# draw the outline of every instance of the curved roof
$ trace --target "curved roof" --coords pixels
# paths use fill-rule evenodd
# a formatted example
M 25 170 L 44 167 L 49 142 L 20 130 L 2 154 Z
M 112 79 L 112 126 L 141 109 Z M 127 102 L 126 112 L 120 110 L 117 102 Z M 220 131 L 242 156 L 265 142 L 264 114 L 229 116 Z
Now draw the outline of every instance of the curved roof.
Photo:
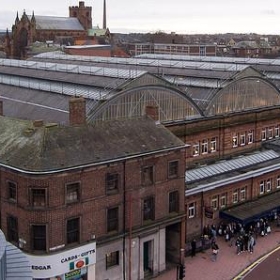
M 144 115 L 146 106 L 151 105 L 155 105 L 158 109 L 158 116 L 160 122 L 172 121 L 197 118 L 202 116 L 202 112 L 192 99 L 185 95 L 178 89 L 161 85 L 146 85 L 127 89 L 112 97 L 95 110 L 87 119 L 94 121 L 101 120 L 106 120 L 114 118 L 121 119 L 135 117 L 139 117 Z
M 222 89 L 217 92 L 216 93 L 211 100 L 206 110 L 205 114 L 209 116 L 210 115 L 215 115 L 233 112 L 235 112 L 264 107 L 278 105 L 280 105 L 280 94 L 277 88 L 273 84 L 266 80 L 260 77 L 243 77 L 243 78 L 236 80 L 232 82 Z

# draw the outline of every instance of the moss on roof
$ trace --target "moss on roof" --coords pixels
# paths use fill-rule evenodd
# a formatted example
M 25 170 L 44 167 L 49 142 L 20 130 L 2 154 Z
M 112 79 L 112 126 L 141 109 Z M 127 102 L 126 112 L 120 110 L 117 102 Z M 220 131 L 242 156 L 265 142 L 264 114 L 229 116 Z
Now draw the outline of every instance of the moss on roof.
M 147 117 L 122 121 L 106 121 L 96 124 L 89 124 L 81 126 L 71 126 L 45 125 L 41 127 L 33 127 L 33 122 L 0 117 L 0 164 L 19 169 L 31 172 L 43 172 L 58 171 L 67 168 L 74 168 L 86 165 L 97 164 L 105 161 L 120 160 L 126 157 L 138 155 L 178 147 L 183 147 L 184 143 L 163 126 L 159 124 Z

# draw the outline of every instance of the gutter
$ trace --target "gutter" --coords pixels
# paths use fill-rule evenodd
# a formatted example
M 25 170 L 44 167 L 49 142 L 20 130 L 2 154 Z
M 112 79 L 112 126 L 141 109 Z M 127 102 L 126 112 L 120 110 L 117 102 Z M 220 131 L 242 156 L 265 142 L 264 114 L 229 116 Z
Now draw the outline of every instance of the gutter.
M 137 158 L 141 156 L 141 157 L 145 156 L 154 155 L 160 153 L 178 150 L 189 147 L 188 143 L 183 145 L 170 148 L 167 148 L 150 152 L 147 152 L 139 154 L 124 157 L 108 160 L 102 161 L 95 163 L 84 164 L 82 165 L 59 169 L 50 170 L 42 171 L 32 171 L 19 168 L 7 165 L 7 164 L 0 163 L 0 167 L 6 168 L 15 171 L 31 175 L 46 175 L 60 173 L 68 171 L 72 171 L 87 168 L 101 165 L 105 165 L 109 163 L 113 163 L 118 162 L 125 160 L 129 160 Z

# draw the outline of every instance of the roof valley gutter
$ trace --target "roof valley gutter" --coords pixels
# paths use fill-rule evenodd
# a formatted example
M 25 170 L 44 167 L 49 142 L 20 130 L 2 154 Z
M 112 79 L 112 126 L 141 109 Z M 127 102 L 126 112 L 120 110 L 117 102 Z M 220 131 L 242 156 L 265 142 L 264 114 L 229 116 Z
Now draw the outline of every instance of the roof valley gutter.
M 186 144 L 185 145 L 173 147 L 174 148 L 167 148 L 151 152 L 149 152 L 118 158 L 116 159 L 103 161 L 95 163 L 81 165 L 79 166 L 72 167 L 60 169 L 43 171 L 30 171 L 19 168 L 14 167 L 6 164 L 0 163 L 0 167 L 1 167 L 13 170 L 19 172 L 31 175 L 43 175 L 61 173 L 66 171 L 70 171 L 82 169 L 102 165 L 109 163 L 120 162 L 124 160 L 134 159 L 139 157 L 142 156 L 154 155 L 160 153 L 178 150 L 189 147 L 189 146 L 190 145 Z

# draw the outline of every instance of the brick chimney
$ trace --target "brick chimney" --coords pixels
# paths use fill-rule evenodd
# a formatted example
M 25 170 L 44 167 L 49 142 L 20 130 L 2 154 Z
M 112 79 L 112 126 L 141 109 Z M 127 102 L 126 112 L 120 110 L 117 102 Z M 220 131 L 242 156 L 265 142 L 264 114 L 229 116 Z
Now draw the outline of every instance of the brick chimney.
M 148 116 L 154 120 L 157 121 L 159 120 L 159 111 L 158 106 L 154 105 L 147 105 L 146 108 L 145 112 L 147 116 Z
M 0 100 L 0 116 L 3 116 L 3 101 Z
M 70 125 L 78 125 L 85 124 L 86 122 L 86 102 L 84 98 L 82 97 L 74 97 L 70 99 L 69 104 L 69 121 Z

